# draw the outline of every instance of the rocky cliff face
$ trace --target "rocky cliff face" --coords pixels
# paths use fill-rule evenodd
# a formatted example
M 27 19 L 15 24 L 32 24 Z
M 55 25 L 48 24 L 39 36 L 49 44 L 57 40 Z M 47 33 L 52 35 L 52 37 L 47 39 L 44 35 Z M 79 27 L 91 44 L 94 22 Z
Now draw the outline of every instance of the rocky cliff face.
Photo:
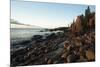
M 95 13 L 91 13 L 88 18 L 83 17 L 85 18 L 81 18 L 81 14 L 80 16 L 77 16 L 77 18 L 72 24 L 70 28 L 71 32 L 76 33 L 78 33 L 84 31 L 85 28 L 87 31 L 93 29 L 95 29 Z M 84 19 L 83 21 L 81 20 Z M 86 21 L 87 20 L 89 21 Z
M 80 32 L 82 30 L 82 26 L 80 16 L 77 16 L 77 17 L 76 21 L 72 24 L 71 29 L 72 32 Z
M 70 26 L 68 30 L 66 33 L 63 29 L 63 32 L 53 33 L 49 35 L 45 36 L 45 37 L 44 39 L 42 35 L 37 35 L 33 36 L 31 40 L 29 41 L 24 42 L 16 44 L 17 46 L 17 47 L 15 46 L 17 48 L 12 48 L 11 51 L 11 66 L 18 66 L 33 65 L 50 64 L 67 63 L 82 62 L 86 62 L 95 61 L 95 29 L 94 31 L 95 27 L 95 13 L 91 13 L 90 14 L 89 7 L 87 11 L 88 12 L 89 10 L 89 13 L 87 13 L 85 13 L 89 15 L 85 16 L 81 16 L 83 15 L 77 16 L 76 20 L 72 23 L 71 28 Z M 76 36 L 77 35 L 73 33 L 80 33 L 82 30 L 83 32 L 85 28 L 86 31 L 81 34 Z M 20 46 L 19 48 L 18 46 L 19 44 Z M 27 46 L 22 46 L 25 45 Z M 54 30 L 56 30 L 55 28 Z

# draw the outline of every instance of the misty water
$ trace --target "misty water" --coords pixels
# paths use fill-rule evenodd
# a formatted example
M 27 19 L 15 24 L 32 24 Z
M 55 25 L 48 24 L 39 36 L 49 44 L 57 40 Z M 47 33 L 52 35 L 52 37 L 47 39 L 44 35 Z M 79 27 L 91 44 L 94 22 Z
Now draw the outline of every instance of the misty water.
M 57 32 L 60 32 L 58 31 L 51 32 L 49 31 L 43 31 L 46 29 L 41 29 L 27 28 L 11 28 L 10 32 L 12 33 L 10 33 L 11 39 L 11 44 L 19 42 L 26 40 L 29 40 L 33 37 L 31 36 L 38 35 L 42 35 L 49 34 Z M 42 31 L 42 32 L 41 33 L 41 31 Z

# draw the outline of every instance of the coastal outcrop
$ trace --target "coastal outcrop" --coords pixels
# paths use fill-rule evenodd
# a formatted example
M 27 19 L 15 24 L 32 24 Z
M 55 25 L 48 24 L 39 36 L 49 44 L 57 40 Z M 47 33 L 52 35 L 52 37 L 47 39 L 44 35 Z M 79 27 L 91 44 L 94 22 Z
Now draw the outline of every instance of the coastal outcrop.
M 72 22 L 74 23 L 71 25 L 71 31 L 74 32 L 81 32 L 82 30 L 82 26 L 81 22 L 82 24 L 80 16 L 77 16 L 76 20 Z
M 22 45 L 16 48 L 11 48 L 11 66 L 18 66 L 33 65 L 50 64 L 67 63 L 71 63 L 75 62 L 73 63 L 80 62 L 86 62 L 95 61 L 95 13 L 90 13 L 92 12 L 87 13 L 89 11 L 89 7 L 86 12 L 86 14 L 85 16 L 81 15 L 82 16 L 77 16 L 77 17 L 76 21 L 73 22 L 70 27 L 66 28 L 62 28 L 59 30 L 62 30 L 62 32 L 60 32 L 48 34 L 45 37 L 41 35 L 34 35 L 31 39 L 30 41 L 22 42 L 17 44 L 17 46 L 20 45 Z M 54 31 L 56 29 L 52 30 L 54 29 L 50 30 L 50 31 Z M 64 29 L 63 31 L 62 29 L 63 29 Z

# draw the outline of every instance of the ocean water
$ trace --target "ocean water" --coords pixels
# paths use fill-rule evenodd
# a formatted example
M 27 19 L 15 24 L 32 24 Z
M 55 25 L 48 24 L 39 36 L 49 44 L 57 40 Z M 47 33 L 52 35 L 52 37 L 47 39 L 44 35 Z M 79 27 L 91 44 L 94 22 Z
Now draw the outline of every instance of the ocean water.
M 29 40 L 33 37 L 31 36 L 38 35 L 42 35 L 54 33 L 59 31 L 49 32 L 51 31 L 44 31 L 42 32 L 40 31 L 45 29 L 41 29 L 27 28 L 22 29 L 24 28 L 11 28 L 10 30 L 10 34 L 11 44 L 19 42 L 26 40 Z

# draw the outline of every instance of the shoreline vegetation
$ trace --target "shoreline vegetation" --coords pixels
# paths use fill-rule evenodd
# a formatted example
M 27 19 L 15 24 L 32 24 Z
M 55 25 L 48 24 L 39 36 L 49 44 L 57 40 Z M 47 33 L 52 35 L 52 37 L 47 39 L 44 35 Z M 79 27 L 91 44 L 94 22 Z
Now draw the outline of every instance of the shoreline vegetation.
M 77 18 L 75 22 L 74 20 L 70 27 L 61 27 L 53 29 L 46 29 L 45 31 L 59 31 L 57 30 L 62 31 L 64 32 L 60 32 L 49 34 L 51 35 L 46 35 L 45 39 L 42 35 L 34 35 L 31 39 L 31 40 L 21 42 L 15 45 L 19 46 L 16 49 L 11 47 L 11 66 L 19 66 L 34 65 L 51 64 L 68 63 L 84 62 L 88 62 L 95 61 L 95 12 L 91 12 L 89 6 L 85 11 L 85 15 L 82 14 L 82 15 L 77 16 Z M 44 31 L 40 31 L 43 32 L 44 32 Z M 12 44 L 11 45 L 12 47 Z

